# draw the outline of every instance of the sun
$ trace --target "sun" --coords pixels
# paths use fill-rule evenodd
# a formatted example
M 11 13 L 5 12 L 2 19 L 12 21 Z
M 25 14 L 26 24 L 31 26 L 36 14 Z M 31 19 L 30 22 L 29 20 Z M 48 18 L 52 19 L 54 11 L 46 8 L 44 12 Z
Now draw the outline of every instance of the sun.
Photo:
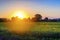
M 24 16 L 23 12 L 16 12 L 16 15 L 14 16 L 17 16 L 22 19 L 24 18 Z
M 26 17 L 25 13 L 21 11 L 18 11 L 14 13 L 14 17 L 16 17 L 16 16 L 21 19 L 26 18 Z

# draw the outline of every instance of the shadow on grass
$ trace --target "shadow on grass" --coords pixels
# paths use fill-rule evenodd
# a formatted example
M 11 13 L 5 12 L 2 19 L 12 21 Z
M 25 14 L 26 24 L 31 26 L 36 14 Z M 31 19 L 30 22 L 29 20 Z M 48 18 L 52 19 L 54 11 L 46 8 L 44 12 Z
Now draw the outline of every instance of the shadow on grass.
M 60 40 L 60 33 L 56 33 L 48 32 L 49 33 L 45 32 L 47 33 L 43 32 L 44 33 L 40 32 L 36 32 L 24 33 L 24 35 L 13 33 L 11 33 L 7 31 L 0 31 L 0 40 Z

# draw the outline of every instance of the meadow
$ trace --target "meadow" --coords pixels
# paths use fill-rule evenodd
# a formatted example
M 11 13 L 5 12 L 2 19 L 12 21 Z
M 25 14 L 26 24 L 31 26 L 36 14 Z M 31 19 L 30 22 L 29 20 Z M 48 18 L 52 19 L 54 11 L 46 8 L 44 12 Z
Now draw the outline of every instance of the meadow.
M 0 40 L 5 39 L 6 40 L 10 40 L 8 39 L 13 40 L 60 40 L 60 22 L 25 22 L 27 23 L 23 22 L 17 22 L 19 23 L 13 22 L 0 22 Z

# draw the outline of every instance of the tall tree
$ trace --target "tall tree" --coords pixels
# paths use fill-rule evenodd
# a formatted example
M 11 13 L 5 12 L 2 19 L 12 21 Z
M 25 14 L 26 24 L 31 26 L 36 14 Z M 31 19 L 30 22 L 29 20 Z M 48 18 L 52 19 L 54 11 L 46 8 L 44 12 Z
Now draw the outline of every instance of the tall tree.
M 38 21 L 42 20 L 42 15 L 40 14 L 35 14 L 35 17 L 33 19 L 34 21 Z

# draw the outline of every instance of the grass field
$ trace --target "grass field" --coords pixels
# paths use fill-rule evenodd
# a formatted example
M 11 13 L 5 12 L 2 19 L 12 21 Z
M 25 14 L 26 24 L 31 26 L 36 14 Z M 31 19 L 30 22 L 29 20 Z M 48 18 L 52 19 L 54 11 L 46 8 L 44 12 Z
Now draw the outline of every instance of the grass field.
M 7 22 L 7 23 L 6 22 L 0 22 L 0 39 L 2 39 L 6 37 L 6 40 L 7 38 L 12 40 L 12 39 L 15 39 L 16 40 L 17 39 L 17 40 L 20 40 L 20 38 L 24 40 L 25 39 L 28 40 L 29 38 L 30 40 L 33 39 L 33 40 L 37 40 L 38 39 L 39 40 L 39 36 L 41 40 L 60 40 L 60 36 L 59 35 L 60 35 L 60 22 L 29 22 L 29 23 L 25 23 L 23 22 L 22 24 L 20 21 L 19 23 L 15 23 L 15 22 Z M 26 33 L 25 36 L 22 37 L 20 34 L 17 35 L 17 34 L 15 34 L 15 33 L 21 33 L 21 32 L 29 32 L 28 34 L 30 35 L 27 35 L 27 37 L 25 37 L 26 36 Z M 31 31 L 32 33 L 30 34 Z M 12 33 L 13 31 L 14 33 Z M 13 37 L 15 37 L 13 38 Z M 10 37 L 11 36 L 11 37 Z M 23 38 L 24 38 L 24 39 Z
M 34 28 L 32 28 L 32 31 L 36 31 L 43 32 L 60 32 L 60 22 L 38 22 L 34 24 Z

